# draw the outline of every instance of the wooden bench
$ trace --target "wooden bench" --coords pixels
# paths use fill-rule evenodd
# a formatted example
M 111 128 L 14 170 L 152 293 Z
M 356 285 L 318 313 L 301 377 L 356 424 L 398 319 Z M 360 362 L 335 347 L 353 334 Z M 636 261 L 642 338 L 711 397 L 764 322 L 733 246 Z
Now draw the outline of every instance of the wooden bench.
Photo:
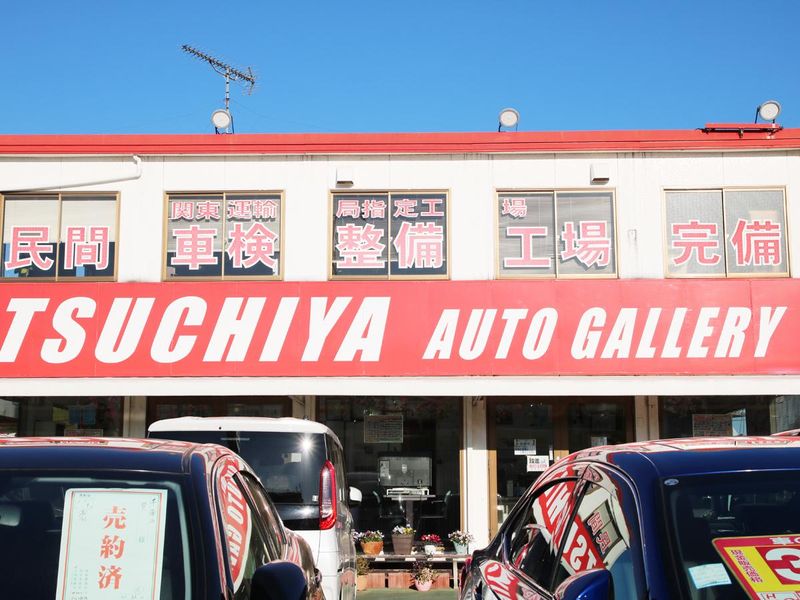
M 428 555 L 423 553 L 411 554 L 382 554 L 376 555 L 358 554 L 369 561 L 370 567 L 367 582 L 368 588 L 380 588 L 384 587 L 397 588 L 408 588 L 412 583 L 412 564 L 418 560 L 427 562 L 431 568 L 444 571 L 434 582 L 432 588 L 440 588 L 449 587 L 452 574 L 452 587 L 458 590 L 460 568 L 471 555 L 464 555 L 452 553 L 447 553 Z

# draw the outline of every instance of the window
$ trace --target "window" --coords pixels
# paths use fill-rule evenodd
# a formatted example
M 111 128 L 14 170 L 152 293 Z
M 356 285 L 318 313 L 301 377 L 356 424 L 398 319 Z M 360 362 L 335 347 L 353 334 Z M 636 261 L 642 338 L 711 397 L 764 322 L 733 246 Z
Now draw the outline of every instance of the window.
M 245 472 L 240 472 L 243 484 L 249 492 L 255 506 L 256 513 L 260 515 L 266 528 L 264 533 L 265 541 L 269 554 L 270 560 L 277 560 L 283 558 L 283 547 L 286 542 L 285 536 L 280 518 L 274 506 L 261 485 L 251 476 Z
M 507 535 L 509 561 L 515 567 L 527 575 L 543 589 L 549 589 L 557 555 L 574 508 L 578 483 L 576 478 L 558 481 L 540 490 L 511 526 Z
M 118 206 L 118 195 L 113 193 L 79 194 L 48 193 L 44 194 L 11 194 L 3 197 L 3 212 L 2 277 L 7 280 L 54 280 L 85 279 L 114 280 L 116 271 L 116 245 Z
M 665 222 L 667 277 L 684 277 L 789 276 L 784 190 L 779 189 L 751 190 L 721 189 L 715 190 L 668 191 L 665 196 Z
M 282 276 L 281 263 L 282 219 L 283 196 L 279 192 L 238 193 L 168 193 L 167 208 L 165 279 L 192 278 L 257 279 L 278 279 Z
M 526 192 L 499 192 L 497 197 L 498 249 L 498 276 L 502 278 L 525 277 L 616 277 L 615 209 L 613 192 L 588 192 L 556 191 Z
M 446 278 L 448 274 L 448 245 L 447 192 L 374 192 L 332 193 L 332 219 L 331 278 Z

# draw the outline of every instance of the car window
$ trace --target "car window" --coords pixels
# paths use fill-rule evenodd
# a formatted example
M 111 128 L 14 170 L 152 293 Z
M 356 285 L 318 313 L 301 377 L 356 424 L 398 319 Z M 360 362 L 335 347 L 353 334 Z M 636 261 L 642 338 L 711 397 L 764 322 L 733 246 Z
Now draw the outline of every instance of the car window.
M 188 600 L 192 599 L 189 523 L 183 486 L 179 480 L 137 473 L 127 476 L 118 471 L 108 473 L 83 471 L 15 472 L 0 472 L 0 595 L 4 598 L 55 598 L 60 582 L 63 596 L 71 598 L 85 597 L 89 590 L 129 597 L 148 593 L 150 585 L 156 587 L 155 594 L 164 600 Z M 157 563 L 160 567 L 160 584 L 155 583 L 151 568 Z
M 237 477 L 239 471 L 238 460 L 230 455 L 218 460 L 214 471 L 217 506 L 222 525 L 221 529 L 222 541 L 225 548 L 229 579 L 236 600 L 245 600 L 250 597 L 251 579 L 256 569 L 270 560 L 264 535 L 255 520 L 259 518 L 248 502 L 246 494 Z
M 508 562 L 514 567 L 525 574 L 545 590 L 549 588 L 556 559 L 571 513 L 575 506 L 576 494 L 579 489 L 579 479 L 564 479 L 555 481 L 535 493 L 533 497 L 526 501 L 525 508 L 517 514 L 507 533 L 507 552 Z
M 337 493 L 338 500 L 341 506 L 349 500 L 349 492 L 347 486 L 344 464 L 344 457 L 341 447 L 336 443 L 332 437 L 328 436 L 327 440 L 329 449 L 329 453 L 335 470 Z
M 626 484 L 618 479 L 593 468 L 587 476 L 595 480 L 587 483 L 576 512 L 571 519 L 564 546 L 561 551 L 553 584 L 554 588 L 570 575 L 590 569 L 604 567 L 611 571 L 616 597 L 627 598 L 640 597 L 643 584 L 641 570 L 641 562 L 638 545 L 638 519 L 634 506 L 627 509 L 631 517 L 627 519 L 622 500 L 624 496 L 630 497 L 630 491 Z M 631 548 L 635 542 L 637 548 Z
M 283 557 L 283 549 L 286 542 L 285 534 L 281 521 L 275 508 L 261 485 L 248 473 L 241 472 L 242 481 L 249 493 L 254 505 L 255 510 L 259 513 L 261 522 L 265 528 L 264 536 L 270 558 L 274 560 Z

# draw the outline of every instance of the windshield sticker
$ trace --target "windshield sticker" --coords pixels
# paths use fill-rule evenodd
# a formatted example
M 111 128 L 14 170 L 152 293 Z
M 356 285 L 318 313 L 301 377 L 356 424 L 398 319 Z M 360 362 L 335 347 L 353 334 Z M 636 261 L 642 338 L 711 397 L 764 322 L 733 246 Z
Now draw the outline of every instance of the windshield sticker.
M 167 491 L 154 489 L 137 489 L 73 488 L 66 491 L 63 517 L 56 598 L 60 600 L 140 599 L 156 600 L 160 597 Z
M 725 563 L 751 598 L 755 600 L 779 600 L 800 599 L 800 536 L 793 534 L 778 534 L 771 536 L 762 536 L 719 538 L 713 540 L 713 544 Z
M 708 587 L 723 585 L 728 585 L 732 583 L 724 566 L 722 563 L 711 563 L 688 568 L 688 570 L 695 588 L 699 590 Z

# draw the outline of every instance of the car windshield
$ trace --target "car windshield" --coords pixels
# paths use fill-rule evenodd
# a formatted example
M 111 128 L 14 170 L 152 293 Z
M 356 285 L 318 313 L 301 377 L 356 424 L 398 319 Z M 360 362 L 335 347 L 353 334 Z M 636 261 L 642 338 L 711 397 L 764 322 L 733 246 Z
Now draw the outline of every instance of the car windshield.
M 259 478 L 275 504 L 318 504 L 320 472 L 325 461 L 324 435 L 320 434 L 277 432 L 213 431 L 156 431 L 149 435 L 155 438 L 218 444 L 228 447 L 242 457 L 250 466 Z
M 136 474 L 134 478 L 121 478 L 118 471 L 111 475 L 38 471 L 34 472 L 16 471 L 0 471 L 0 582 L 2 597 L 50 600 L 54 598 L 91 598 L 108 590 L 109 596 L 131 598 L 157 597 L 163 600 L 188 600 L 192 597 L 186 513 L 179 483 L 161 478 L 149 478 Z
M 733 474 L 671 478 L 663 481 L 673 544 L 673 553 L 684 588 L 693 600 L 743 600 L 749 598 L 740 579 L 770 580 L 769 570 L 775 568 L 773 557 L 779 563 L 786 563 L 797 584 L 800 572 L 793 564 L 800 555 L 800 471 L 760 472 L 753 471 Z M 770 555 L 769 550 L 782 545 L 784 549 Z M 793 546 L 791 557 L 786 555 L 787 549 Z

